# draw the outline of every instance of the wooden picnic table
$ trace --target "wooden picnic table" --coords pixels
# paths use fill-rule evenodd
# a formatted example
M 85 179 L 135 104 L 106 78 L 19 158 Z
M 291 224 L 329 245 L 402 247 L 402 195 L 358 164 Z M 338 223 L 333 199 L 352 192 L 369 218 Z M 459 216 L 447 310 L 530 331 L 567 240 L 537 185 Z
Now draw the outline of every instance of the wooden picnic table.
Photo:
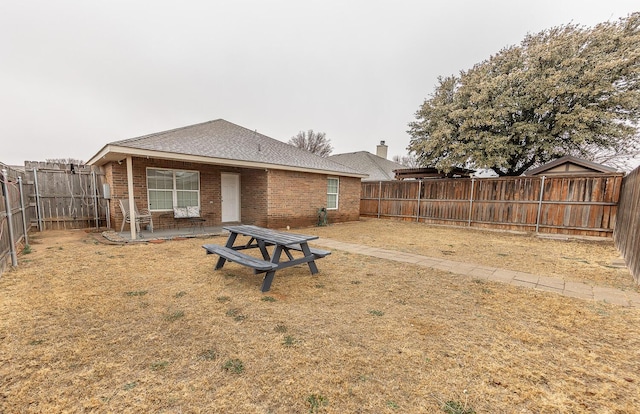
M 312 274 L 319 273 L 314 260 L 330 255 L 330 251 L 322 250 L 309 247 L 308 242 L 319 238 L 318 236 L 289 233 L 274 230 L 251 225 L 223 226 L 230 233 L 225 246 L 211 244 L 203 245 L 208 254 L 215 254 L 220 255 L 214 270 L 221 269 L 228 260 L 254 269 L 255 274 L 265 273 L 261 289 L 262 293 L 269 291 L 276 271 L 282 269 L 300 264 L 307 263 Z M 262 256 L 262 260 L 258 258 L 244 254 L 239 250 L 258 248 Z M 250 237 L 249 241 L 243 244 L 235 245 L 238 235 Z M 269 252 L 267 248 L 273 246 L 273 253 Z

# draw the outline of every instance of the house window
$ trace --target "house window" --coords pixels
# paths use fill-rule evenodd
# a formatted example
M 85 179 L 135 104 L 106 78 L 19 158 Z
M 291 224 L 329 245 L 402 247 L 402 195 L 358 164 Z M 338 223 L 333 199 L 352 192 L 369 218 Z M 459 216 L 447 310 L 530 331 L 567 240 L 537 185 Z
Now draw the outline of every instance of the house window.
M 338 208 L 339 183 L 339 178 L 328 178 L 327 185 L 327 209 L 334 210 Z
M 164 210 L 171 210 L 175 207 L 199 206 L 200 195 L 199 184 L 199 172 L 195 171 L 174 170 L 147 168 L 147 185 L 148 191 L 149 209 L 153 211 Z

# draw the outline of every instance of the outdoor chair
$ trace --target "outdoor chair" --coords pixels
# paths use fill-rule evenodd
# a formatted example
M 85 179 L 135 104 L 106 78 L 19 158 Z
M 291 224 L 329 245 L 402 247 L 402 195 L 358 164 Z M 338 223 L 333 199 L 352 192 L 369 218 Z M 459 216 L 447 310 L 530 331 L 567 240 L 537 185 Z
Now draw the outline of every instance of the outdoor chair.
M 153 226 L 152 215 L 148 210 L 144 210 L 138 211 L 137 207 L 134 203 L 135 211 L 135 220 L 136 230 L 140 233 L 140 223 L 149 223 L 149 230 L 153 233 Z M 120 199 L 119 202 L 122 214 L 123 214 L 123 221 L 121 227 L 121 232 L 123 231 L 126 223 L 129 223 L 131 226 L 131 219 L 129 207 L 129 201 L 127 200 Z

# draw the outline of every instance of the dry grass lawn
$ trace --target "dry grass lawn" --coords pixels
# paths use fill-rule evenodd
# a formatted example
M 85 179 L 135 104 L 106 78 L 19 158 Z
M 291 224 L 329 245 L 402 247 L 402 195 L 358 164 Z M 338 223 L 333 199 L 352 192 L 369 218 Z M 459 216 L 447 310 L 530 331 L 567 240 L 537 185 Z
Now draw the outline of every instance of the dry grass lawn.
M 224 243 L 225 238 L 193 239 L 154 244 L 108 245 L 81 231 L 38 233 L 29 255 L 22 256 L 20 267 L 0 277 L 0 413 L 90 412 L 235 413 L 541 413 L 632 413 L 640 410 L 640 309 L 626 308 L 452 275 L 443 272 L 337 251 L 317 263 L 321 273 L 312 276 L 304 265 L 277 272 L 271 292 L 260 293 L 260 278 L 244 267 L 228 263 L 222 271 L 212 271 L 216 256 L 206 256 L 201 244 Z M 604 265 L 616 254 L 609 243 L 540 240 L 529 236 L 451 229 L 404 223 L 369 220 L 357 223 L 295 230 L 340 240 L 370 244 L 517 269 L 593 280 L 598 283 L 630 287 L 624 272 Z

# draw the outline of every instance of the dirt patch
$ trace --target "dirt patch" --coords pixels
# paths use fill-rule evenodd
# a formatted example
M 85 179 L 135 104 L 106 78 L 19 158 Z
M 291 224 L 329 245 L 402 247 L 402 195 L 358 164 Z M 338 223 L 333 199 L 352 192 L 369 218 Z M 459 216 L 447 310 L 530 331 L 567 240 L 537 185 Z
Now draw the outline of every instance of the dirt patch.
M 338 251 L 317 263 L 321 273 L 312 276 L 304 265 L 278 271 L 271 292 L 260 294 L 261 278 L 243 267 L 229 263 L 222 271 L 213 271 L 215 257 L 204 253 L 202 243 L 224 243 L 224 238 L 172 241 L 161 244 L 105 245 L 83 232 L 44 232 L 33 240 L 32 253 L 21 257 L 20 267 L 0 277 L 0 408 L 3 413 L 96 411 L 100 412 L 333 413 L 443 412 L 444 403 L 481 412 L 635 412 L 640 403 L 637 391 L 640 380 L 640 310 L 455 276 L 447 273 Z M 414 231 L 409 227 L 373 222 L 296 230 L 350 242 L 356 237 L 410 251 L 435 252 L 460 260 L 465 245 L 488 244 L 493 246 L 494 266 L 504 252 L 518 258 L 526 248 L 513 246 L 530 241 L 537 247 L 538 239 L 508 235 L 503 244 L 485 242 L 485 232 L 474 232 L 461 240 L 432 233 L 429 226 L 417 226 L 431 243 L 409 235 L 412 244 L 397 242 L 395 233 Z M 560 241 L 568 250 L 560 256 L 583 258 L 580 248 L 600 244 Z M 587 255 L 588 264 L 610 259 Z M 534 256 L 547 257 L 554 249 Z M 588 265 L 575 259 L 575 266 Z

